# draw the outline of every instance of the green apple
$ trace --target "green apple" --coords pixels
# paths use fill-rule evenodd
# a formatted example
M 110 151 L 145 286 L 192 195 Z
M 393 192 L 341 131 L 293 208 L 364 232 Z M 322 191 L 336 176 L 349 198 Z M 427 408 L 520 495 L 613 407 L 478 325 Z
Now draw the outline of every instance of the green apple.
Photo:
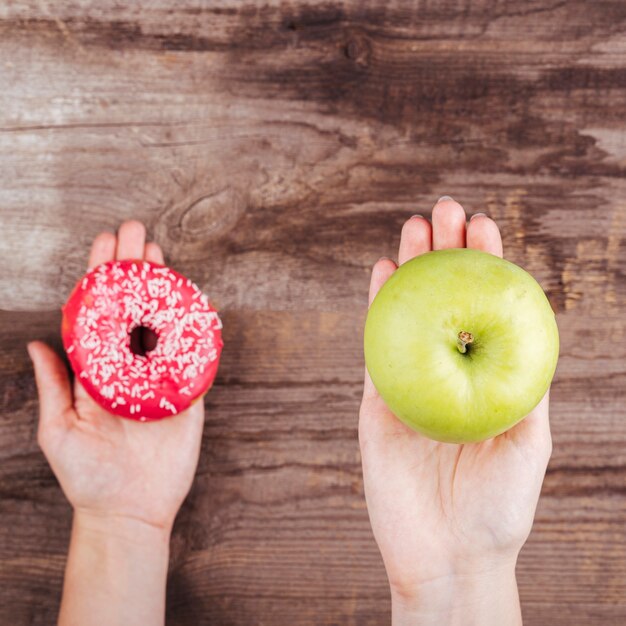
M 465 443 L 484 440 L 502 433 L 524 418 L 540 401 L 550 385 L 557 363 L 559 347 L 558 331 L 553 311 L 542 289 L 532 276 L 516 265 L 490 254 L 470 249 L 448 249 L 423 254 L 400 266 L 380 290 L 370 307 L 365 327 L 364 345 L 366 365 L 375 386 L 391 411 L 407 425 L 433 439 L 445 442 Z

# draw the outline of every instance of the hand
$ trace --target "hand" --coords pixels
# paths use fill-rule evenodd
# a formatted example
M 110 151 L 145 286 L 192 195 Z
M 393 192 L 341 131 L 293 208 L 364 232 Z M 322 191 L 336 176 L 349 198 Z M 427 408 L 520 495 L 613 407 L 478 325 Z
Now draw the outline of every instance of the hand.
M 154 422 L 141 423 L 117 417 L 104 410 L 86 392 L 76 378 L 72 389 L 65 364 L 49 347 L 40 342 L 32 342 L 28 347 L 34 366 L 40 401 L 38 441 L 74 510 L 83 518 L 106 518 L 112 520 L 131 520 L 169 531 L 179 508 L 189 490 L 198 461 L 204 418 L 204 409 L 202 399 L 193 404 L 188 410 L 174 417 Z M 144 259 L 163 264 L 163 255 L 157 243 L 145 243 L 145 228 L 139 222 L 126 222 L 120 226 L 118 237 L 108 233 L 100 234 L 93 243 L 89 261 L 89 268 L 114 259 Z
M 551 451 L 547 396 L 522 422 L 498 437 L 479 443 L 459 445 L 434 442 L 407 427 L 389 411 L 366 372 L 359 428 L 366 500 L 374 535 L 382 555 L 391 587 L 394 624 L 496 624 L 500 626 L 521 623 L 514 572 L 517 556 L 530 532 L 543 479 Z M 502 256 L 502 242 L 497 225 L 485 215 L 474 215 L 467 227 L 464 209 L 452 199 L 444 198 L 435 205 L 431 224 L 425 219 L 415 215 L 403 227 L 399 251 L 399 264 L 434 249 L 469 247 Z M 369 303 L 398 266 L 390 259 L 380 259 L 373 268 Z

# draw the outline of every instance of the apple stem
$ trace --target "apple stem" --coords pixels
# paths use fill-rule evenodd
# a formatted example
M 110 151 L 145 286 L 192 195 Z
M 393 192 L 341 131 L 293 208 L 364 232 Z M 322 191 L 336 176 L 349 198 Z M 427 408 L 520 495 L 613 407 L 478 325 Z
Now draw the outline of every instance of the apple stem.
M 458 335 L 457 342 L 457 347 L 460 353 L 464 354 L 467 352 L 469 345 L 471 345 L 474 340 L 474 338 L 472 334 L 468 332 L 464 331 L 460 331 Z

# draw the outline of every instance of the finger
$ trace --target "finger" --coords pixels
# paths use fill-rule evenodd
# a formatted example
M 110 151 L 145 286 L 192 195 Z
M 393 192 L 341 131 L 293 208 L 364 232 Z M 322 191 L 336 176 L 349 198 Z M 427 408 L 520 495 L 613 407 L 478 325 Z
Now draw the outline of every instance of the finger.
M 383 257 L 375 264 L 372 271 L 369 292 L 369 306 L 372 303 L 376 295 L 382 286 L 395 271 L 397 269 L 397 265 L 390 259 Z
M 365 375 L 364 391 L 359 413 L 359 422 L 358 426 L 359 442 L 363 458 L 367 457 L 371 461 L 377 457 L 387 469 L 394 463 L 393 459 L 402 454 L 402 449 L 406 442 L 425 438 L 408 427 L 394 415 L 376 389 L 367 371 Z
M 432 249 L 432 228 L 429 221 L 421 216 L 417 215 L 407 220 L 402 229 L 399 251 L 399 265 Z
M 365 368 L 364 384 L 363 391 L 363 395 L 362 399 L 363 405 L 368 404 L 369 407 L 371 407 L 373 403 L 379 403 L 379 409 L 385 406 L 380 395 L 373 382 L 367 368 Z
M 464 209 L 459 203 L 448 197 L 443 197 L 435 205 L 432 213 L 433 233 L 432 237 L 433 241 L 433 249 L 437 250 L 451 248 L 461 248 L 465 247 L 465 231 L 466 217 Z
M 52 433 L 57 430 L 66 428 L 70 422 L 71 414 L 73 410 L 73 399 L 69 377 L 64 363 L 54 351 L 44 343 L 36 341 L 28 344 L 27 349 L 34 366 L 36 383 L 39 397 L 40 413 L 38 432 L 38 437 L 40 444 Z
M 160 247 L 157 243 L 153 242 L 148 242 L 145 247 L 145 252 L 144 256 L 145 260 L 155 263 L 163 265 L 164 263 L 164 256 L 162 251 Z
M 114 234 L 106 232 L 103 232 L 96 237 L 93 242 L 91 248 L 88 263 L 88 268 L 89 270 L 103 263 L 111 261 L 115 258 L 116 242 L 116 238 Z
M 144 253 L 146 231 L 144 225 L 140 222 L 132 220 L 123 223 L 118 230 L 117 245 L 116 256 L 117 260 L 132 259 L 143 259 Z
M 470 248 L 483 251 L 501 257 L 503 256 L 503 247 L 501 235 L 497 224 L 490 218 L 484 214 L 480 213 L 472 216 L 467 227 L 467 247 Z
M 196 442 L 196 456 L 199 456 L 201 439 L 205 421 L 204 396 L 202 396 L 195 401 L 184 414 L 181 419 L 186 419 L 192 422 L 192 426 L 188 429 L 188 435 L 191 439 L 192 442 Z M 188 445 L 185 449 L 191 449 Z
M 369 305 L 371 305 L 377 293 L 384 284 L 395 271 L 398 266 L 390 259 L 383 257 L 375 264 L 372 270 L 369 292 Z M 364 391 L 363 399 L 375 398 L 378 394 L 372 382 L 367 369 L 365 372 Z
M 505 434 L 514 440 L 518 446 L 527 448 L 530 450 L 540 450 L 546 452 L 548 458 L 552 449 L 552 445 L 549 418 L 549 390 L 536 407 L 532 410 L 530 414 Z

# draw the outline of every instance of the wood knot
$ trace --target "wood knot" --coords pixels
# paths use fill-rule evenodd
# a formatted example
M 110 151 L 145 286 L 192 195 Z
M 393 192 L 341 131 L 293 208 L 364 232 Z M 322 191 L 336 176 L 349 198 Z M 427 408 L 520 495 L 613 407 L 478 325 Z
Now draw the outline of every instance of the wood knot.
M 347 42 L 344 47 L 344 53 L 345 57 L 360 67 L 366 67 L 369 65 L 371 54 L 371 48 L 367 39 L 363 36 L 352 36 Z
M 193 236 L 215 236 L 223 234 L 231 229 L 245 212 L 245 204 L 239 192 L 231 187 L 227 187 L 199 197 L 193 200 L 183 212 L 180 218 L 180 224 L 183 230 Z
M 188 241 L 192 240 L 203 241 L 220 237 L 234 228 L 241 217 L 245 214 L 246 204 L 244 196 L 236 189 L 229 187 L 223 187 L 192 198 L 185 198 L 179 203 L 167 211 L 167 238 Z

